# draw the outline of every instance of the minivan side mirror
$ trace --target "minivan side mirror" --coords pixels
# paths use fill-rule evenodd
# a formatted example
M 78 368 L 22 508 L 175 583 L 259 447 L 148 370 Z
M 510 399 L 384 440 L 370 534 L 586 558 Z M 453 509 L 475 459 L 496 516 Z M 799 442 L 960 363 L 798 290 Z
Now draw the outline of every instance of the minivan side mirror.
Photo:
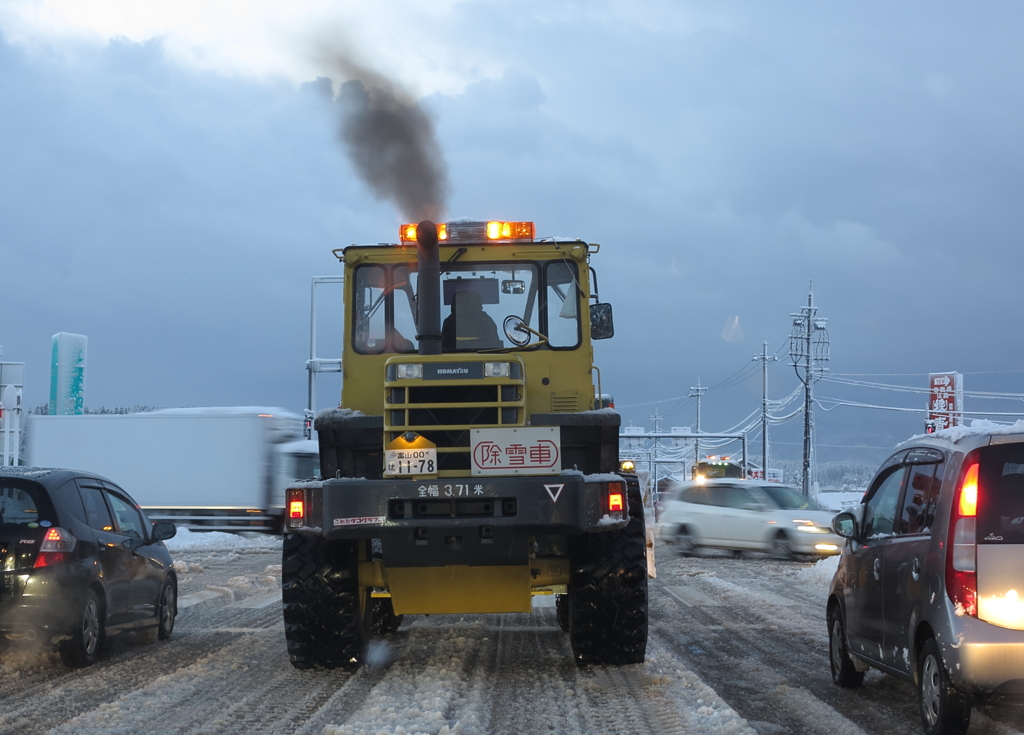
M 834 533 L 839 536 L 848 539 L 852 539 L 856 538 L 858 527 L 857 518 L 854 513 L 847 511 L 843 511 L 834 516 L 831 523 L 831 527 Z

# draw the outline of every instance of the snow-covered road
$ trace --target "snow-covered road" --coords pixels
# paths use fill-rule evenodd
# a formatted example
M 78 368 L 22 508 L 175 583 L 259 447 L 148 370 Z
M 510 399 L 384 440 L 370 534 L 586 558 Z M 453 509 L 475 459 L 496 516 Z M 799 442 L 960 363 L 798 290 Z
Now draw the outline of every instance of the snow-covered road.
M 920 728 L 911 687 L 872 671 L 860 691 L 838 690 L 829 679 L 823 603 L 834 560 L 820 563 L 775 562 L 758 554 L 735 560 L 723 554 L 681 559 L 668 547 L 658 546 L 658 578 L 651 585 L 651 633 L 647 662 L 641 666 L 579 669 L 572 663 L 568 639 L 558 628 L 551 599 L 539 598 L 533 615 L 409 617 L 397 634 L 374 645 L 371 664 L 354 673 L 296 671 L 288 664 L 280 612 L 280 539 L 185 533 L 171 542 L 184 603 L 172 640 L 154 645 L 130 637 L 112 638 L 96 666 L 77 672 L 62 667 L 57 656 L 6 642 L 0 644 L 0 733 L 323 733 L 327 735 L 409 735 L 413 733 L 635 735 L 689 733 L 919 733 Z M 970 735 L 1017 735 L 1010 712 L 983 710 L 974 716 Z

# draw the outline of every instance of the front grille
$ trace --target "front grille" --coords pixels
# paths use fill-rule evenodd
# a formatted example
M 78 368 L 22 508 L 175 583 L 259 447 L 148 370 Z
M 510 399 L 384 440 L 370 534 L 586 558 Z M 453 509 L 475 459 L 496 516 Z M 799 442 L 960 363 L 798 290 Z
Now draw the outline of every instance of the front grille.
M 439 476 L 467 474 L 470 469 L 470 429 L 525 426 L 525 380 L 519 363 L 513 363 L 512 377 L 432 380 L 427 384 L 418 380 L 391 380 L 385 383 L 386 408 L 385 415 L 385 444 L 408 431 L 414 431 L 437 445 Z

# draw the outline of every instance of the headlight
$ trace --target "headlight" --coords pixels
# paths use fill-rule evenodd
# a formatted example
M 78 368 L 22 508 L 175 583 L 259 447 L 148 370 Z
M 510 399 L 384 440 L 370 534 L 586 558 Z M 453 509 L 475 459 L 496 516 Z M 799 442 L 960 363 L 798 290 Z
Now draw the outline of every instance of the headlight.
M 416 363 L 402 363 L 397 365 L 397 375 L 398 379 L 422 379 L 423 372 L 423 368 L 422 364 Z
M 490 377 L 507 378 L 510 374 L 510 363 L 506 362 L 484 362 L 484 377 Z
M 825 528 L 820 526 L 808 525 L 798 525 L 795 530 L 810 533 L 816 533 L 820 534 L 825 533 L 830 533 L 830 529 Z

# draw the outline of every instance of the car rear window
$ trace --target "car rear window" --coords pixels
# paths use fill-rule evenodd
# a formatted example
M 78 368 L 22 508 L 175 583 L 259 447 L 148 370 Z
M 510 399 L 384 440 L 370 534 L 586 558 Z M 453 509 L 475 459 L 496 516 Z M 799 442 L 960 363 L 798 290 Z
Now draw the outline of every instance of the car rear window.
M 1010 444 L 1001 446 L 991 446 L 982 450 L 979 477 L 978 516 L 978 540 L 983 543 L 1024 543 L 1024 444 Z
M 55 525 L 55 515 L 53 506 L 44 488 L 36 483 L 7 480 L 0 484 L 0 537 L 8 541 L 14 534 L 23 535 L 27 530 Z

